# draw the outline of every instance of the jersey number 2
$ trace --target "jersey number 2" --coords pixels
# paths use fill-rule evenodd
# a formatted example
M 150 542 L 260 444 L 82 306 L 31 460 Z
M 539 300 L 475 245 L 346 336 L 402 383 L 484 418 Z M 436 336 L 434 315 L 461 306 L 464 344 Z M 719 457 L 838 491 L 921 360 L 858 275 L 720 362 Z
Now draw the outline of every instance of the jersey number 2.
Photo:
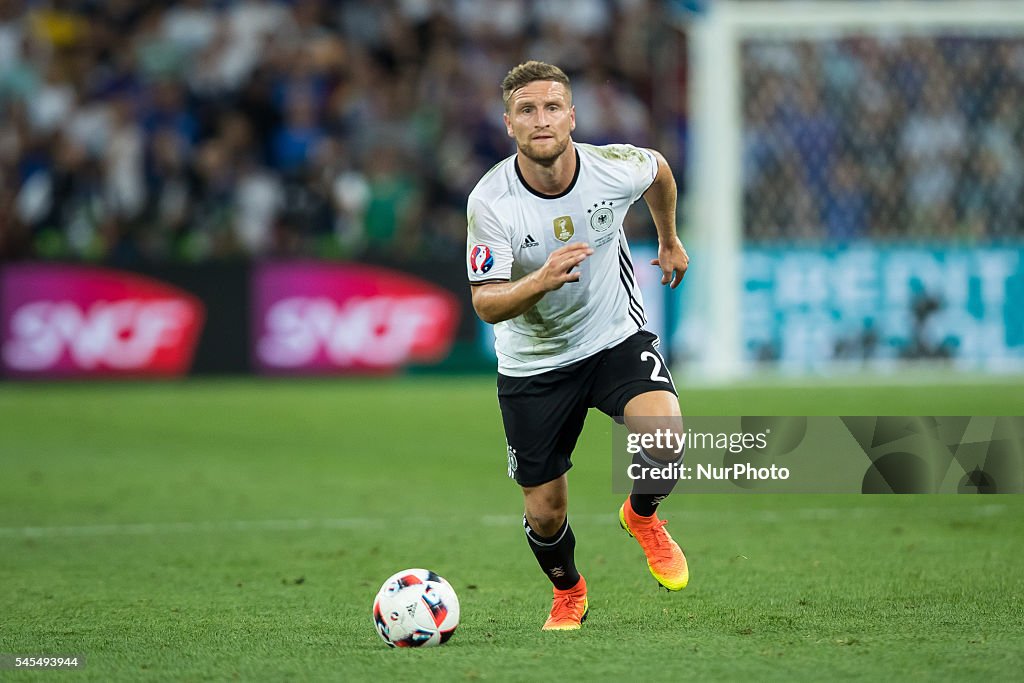
M 650 380 L 660 382 L 671 383 L 670 379 L 661 375 L 662 363 L 660 358 L 655 354 L 649 351 L 644 351 L 639 355 L 642 362 L 649 360 L 653 361 L 654 367 L 650 376 Z

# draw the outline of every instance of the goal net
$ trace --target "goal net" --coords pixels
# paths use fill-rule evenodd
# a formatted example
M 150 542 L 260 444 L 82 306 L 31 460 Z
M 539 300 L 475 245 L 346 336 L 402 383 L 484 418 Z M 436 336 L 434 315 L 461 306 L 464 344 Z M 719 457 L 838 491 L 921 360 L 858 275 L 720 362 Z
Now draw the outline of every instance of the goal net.
M 730 2 L 714 2 L 690 27 L 693 120 L 686 238 L 695 256 L 674 351 L 689 372 L 724 380 L 764 367 L 799 374 L 870 370 L 884 372 L 928 362 L 957 370 L 996 372 L 1024 369 L 1024 113 L 1024 2 Z

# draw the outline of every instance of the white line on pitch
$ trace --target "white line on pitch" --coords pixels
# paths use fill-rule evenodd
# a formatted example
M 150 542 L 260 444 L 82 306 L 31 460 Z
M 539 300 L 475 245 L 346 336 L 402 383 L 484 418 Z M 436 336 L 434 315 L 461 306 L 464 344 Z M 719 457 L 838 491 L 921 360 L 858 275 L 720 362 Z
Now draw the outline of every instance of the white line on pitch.
M 183 533 L 239 531 L 291 531 L 313 529 L 348 529 L 381 528 L 387 525 L 385 520 L 368 518 L 330 518 L 324 519 L 256 520 L 143 523 L 103 524 L 97 525 L 0 527 L 0 537 L 23 537 L 27 538 L 126 535 L 149 535 Z
M 0 527 L 0 538 L 43 538 L 109 536 L 140 536 L 182 533 L 328 530 L 351 529 L 384 529 L 398 521 L 390 518 L 353 518 L 296 519 L 134 523 L 64 526 L 36 526 Z M 906 508 L 865 506 L 827 508 L 792 508 L 785 510 L 678 510 L 672 515 L 678 519 L 697 520 L 720 520 L 727 517 L 740 517 L 751 522 L 772 523 L 790 520 L 819 521 L 868 518 L 891 515 L 897 516 L 906 512 Z M 583 513 L 570 516 L 574 524 L 600 524 L 617 522 L 617 514 L 613 511 L 608 513 Z M 487 526 L 518 526 L 523 522 L 520 515 L 485 515 L 476 519 L 477 523 Z M 963 512 L 973 517 L 996 517 L 1005 513 L 1007 506 L 1002 504 L 986 504 Z M 403 524 L 443 525 L 465 523 L 464 519 L 454 515 L 448 518 L 422 517 L 403 520 Z

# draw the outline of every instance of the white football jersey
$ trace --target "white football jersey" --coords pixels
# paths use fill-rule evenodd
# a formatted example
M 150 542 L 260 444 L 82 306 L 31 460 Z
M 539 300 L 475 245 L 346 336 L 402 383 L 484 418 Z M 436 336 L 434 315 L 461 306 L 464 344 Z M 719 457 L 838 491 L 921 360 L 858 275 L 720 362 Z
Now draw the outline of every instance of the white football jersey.
M 574 242 L 586 242 L 595 250 L 579 267 L 581 278 L 545 295 L 536 305 L 522 315 L 495 325 L 498 372 L 511 376 L 529 376 L 570 364 L 623 341 L 647 323 L 622 224 L 627 209 L 651 186 L 658 172 L 657 162 L 651 151 L 629 145 L 595 146 L 573 142 L 578 158 L 576 174 L 566 191 L 557 196 L 541 195 L 525 184 L 514 155 L 497 164 L 478 183 L 468 199 L 467 271 L 471 285 L 519 279 L 542 266 L 551 251 Z

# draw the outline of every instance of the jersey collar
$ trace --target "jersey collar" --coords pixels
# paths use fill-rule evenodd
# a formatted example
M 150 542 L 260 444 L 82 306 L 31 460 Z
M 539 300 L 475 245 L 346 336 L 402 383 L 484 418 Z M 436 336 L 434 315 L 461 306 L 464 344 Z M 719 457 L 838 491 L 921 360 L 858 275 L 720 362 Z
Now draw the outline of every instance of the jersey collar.
M 518 161 L 518 154 L 514 160 L 514 166 L 517 177 L 523 186 L 532 194 L 543 199 L 557 199 L 565 196 L 573 190 L 576 184 L 580 174 L 581 161 L 578 149 L 574 146 L 574 150 L 576 157 L 576 166 L 572 180 L 566 189 L 557 195 L 550 195 L 541 193 L 529 185 L 523 176 Z

